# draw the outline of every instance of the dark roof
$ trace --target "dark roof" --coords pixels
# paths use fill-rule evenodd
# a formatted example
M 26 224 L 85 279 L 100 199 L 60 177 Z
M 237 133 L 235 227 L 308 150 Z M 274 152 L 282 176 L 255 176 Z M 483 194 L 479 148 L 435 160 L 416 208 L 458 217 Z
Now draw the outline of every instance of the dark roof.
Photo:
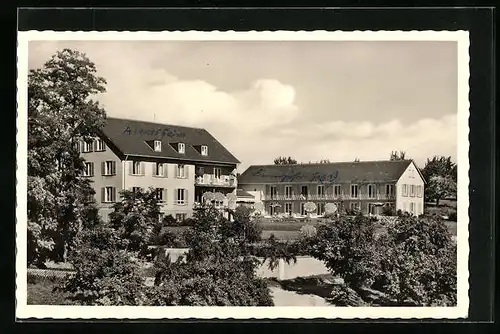
M 236 164 L 240 161 L 235 157 L 205 129 L 147 122 L 134 120 L 111 118 L 107 118 L 107 123 L 102 131 L 104 136 L 113 143 L 120 152 L 125 155 L 190 160 L 202 162 L 215 162 Z M 155 140 L 160 140 L 162 144 L 161 152 L 157 152 L 147 143 Z M 178 153 L 175 148 L 177 143 L 185 143 L 185 154 Z M 199 150 L 202 144 L 208 146 L 208 156 L 203 156 Z
M 246 171 L 242 173 L 238 179 L 238 184 L 256 184 L 277 183 L 281 182 L 286 183 L 313 183 L 317 182 L 326 183 L 363 182 L 396 182 L 410 164 L 412 160 L 403 160 L 401 161 L 374 161 L 327 163 L 311 164 L 275 165 L 252 165 Z
M 240 198 L 255 198 L 255 196 L 254 196 L 242 189 L 237 189 L 237 197 Z

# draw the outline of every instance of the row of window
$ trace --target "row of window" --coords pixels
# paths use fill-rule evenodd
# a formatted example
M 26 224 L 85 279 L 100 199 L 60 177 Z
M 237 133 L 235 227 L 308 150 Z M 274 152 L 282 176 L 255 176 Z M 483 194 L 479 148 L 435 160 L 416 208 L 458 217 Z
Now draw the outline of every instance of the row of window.
M 404 197 L 422 197 L 423 195 L 423 186 L 421 185 L 411 185 L 403 184 L 402 195 Z
M 316 213 L 317 215 L 321 215 L 325 214 L 325 202 L 318 202 L 320 203 L 316 203 Z M 286 202 L 284 205 L 284 213 L 291 215 L 293 212 L 293 203 L 291 202 Z M 351 202 L 350 204 L 350 208 L 354 210 L 358 210 L 362 207 L 360 202 Z M 279 213 L 280 207 L 276 206 L 270 205 L 269 210 L 270 214 L 274 214 Z M 300 203 L 300 214 L 302 215 L 306 215 L 307 211 L 305 209 L 305 203 Z M 339 207 L 340 203 L 334 203 Z
M 117 194 L 116 187 L 108 186 L 101 189 L 101 202 L 106 203 L 113 203 L 117 201 Z M 186 205 L 188 202 L 188 190 L 186 189 L 179 188 L 174 190 L 174 204 L 181 205 Z M 161 202 L 165 203 L 167 200 L 167 193 L 168 193 L 167 189 L 161 188 L 156 188 L 156 199 Z M 132 190 L 133 192 L 137 192 L 142 189 L 139 187 L 133 187 Z
M 92 152 L 101 152 L 106 150 L 106 146 L 103 140 L 99 138 L 96 139 L 87 141 L 79 142 L 78 141 L 75 145 L 78 151 L 81 152 L 85 153 Z
M 97 152 L 105 151 L 106 146 L 103 140 L 99 138 L 87 141 L 79 142 L 75 144 L 77 149 L 82 153 Z M 154 140 L 153 147 L 154 151 L 161 152 L 162 150 L 162 142 L 158 140 Z M 186 147 L 185 143 L 177 143 L 177 152 L 181 154 L 185 154 Z M 202 156 L 208 156 L 208 146 L 204 145 L 200 145 L 200 152 Z
M 411 203 L 403 203 L 403 211 L 410 212 L 414 214 L 422 214 L 422 203 L 409 202 Z M 325 202 L 316 203 L 316 215 L 323 215 L 325 212 Z M 284 205 L 284 213 L 291 215 L 293 212 L 293 202 L 286 202 Z M 348 207 L 352 210 L 361 210 L 361 202 L 350 202 Z M 271 205 L 269 207 L 269 211 L 271 215 L 276 214 L 280 212 L 280 207 Z M 305 209 L 305 203 L 300 203 L 300 215 L 306 215 L 307 213 Z M 369 205 L 369 212 L 374 204 Z M 339 207 L 340 203 L 334 203 Z
M 163 151 L 162 150 L 162 142 L 158 140 L 155 140 L 153 144 L 153 147 L 154 151 L 159 152 Z M 185 151 L 186 147 L 185 143 L 177 143 L 177 152 L 181 154 L 185 154 Z M 206 156 L 208 156 L 208 146 L 204 145 L 201 145 L 200 147 L 200 151 L 201 155 Z
M 101 174 L 105 176 L 109 176 L 116 175 L 116 161 L 106 161 L 101 163 Z M 145 175 L 145 164 L 139 161 L 131 162 L 130 175 Z M 163 163 L 154 163 L 153 166 L 153 170 L 152 172 L 153 176 L 163 177 L 167 177 L 167 165 Z M 178 164 L 176 167 L 176 178 L 187 178 L 188 175 L 186 166 L 182 164 Z M 94 162 L 85 162 L 85 166 L 83 176 L 94 176 Z M 220 178 L 220 169 L 214 168 L 214 175 L 216 171 Z
M 367 187 L 367 191 L 368 197 L 376 198 L 377 193 L 377 186 L 374 184 L 368 184 Z M 359 194 L 359 186 L 355 184 L 350 184 L 350 197 L 357 198 Z M 395 196 L 395 187 L 391 184 L 386 184 L 385 187 L 385 194 L 388 196 Z M 341 185 L 333 185 L 333 196 L 341 196 L 343 193 L 343 189 Z M 285 197 L 290 198 L 294 195 L 294 190 L 292 186 L 285 186 Z M 326 194 L 324 185 L 318 185 L 316 189 L 317 190 L 316 194 L 321 197 Z M 306 197 L 310 195 L 308 186 L 302 186 L 301 188 L 300 195 L 306 196 Z M 270 186 L 270 193 L 271 197 L 278 196 L 278 190 L 277 186 Z

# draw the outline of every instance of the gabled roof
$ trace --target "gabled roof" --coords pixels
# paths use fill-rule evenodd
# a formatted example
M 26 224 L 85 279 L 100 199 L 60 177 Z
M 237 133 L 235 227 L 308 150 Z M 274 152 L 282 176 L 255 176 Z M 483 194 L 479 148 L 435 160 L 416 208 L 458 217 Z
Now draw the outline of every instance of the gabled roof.
M 108 139 L 123 155 L 137 156 L 141 157 L 178 159 L 202 162 L 210 162 L 236 164 L 240 161 L 235 157 L 205 129 L 147 122 L 133 120 L 113 118 L 107 118 L 107 124 L 103 129 L 101 135 Z M 156 152 L 145 142 L 159 140 L 162 142 L 161 152 Z M 194 147 L 203 145 L 208 146 L 208 155 L 204 156 Z M 185 154 L 178 153 L 175 148 L 177 143 L 185 143 Z
M 406 169 L 412 162 L 412 160 L 401 160 L 399 161 L 371 161 L 309 164 L 279 165 L 252 165 L 246 171 L 242 173 L 238 179 L 238 184 L 270 184 L 282 182 L 283 183 L 323 183 L 370 182 L 397 182 Z

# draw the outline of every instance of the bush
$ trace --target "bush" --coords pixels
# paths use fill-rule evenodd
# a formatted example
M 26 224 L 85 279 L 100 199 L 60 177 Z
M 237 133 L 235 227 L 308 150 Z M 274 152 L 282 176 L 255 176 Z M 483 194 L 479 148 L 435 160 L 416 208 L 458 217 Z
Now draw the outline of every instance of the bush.
M 394 207 L 395 206 L 389 205 L 384 205 L 382 208 L 382 215 L 387 216 L 394 216 L 396 215 L 396 211 Z
M 324 262 L 331 272 L 343 278 L 345 282 L 353 288 L 365 285 L 371 285 L 374 276 L 377 271 L 376 260 L 376 246 L 374 242 L 374 238 L 375 228 L 368 218 L 363 216 L 346 216 L 334 219 L 332 224 L 318 226 L 317 233 L 315 237 L 304 240 L 305 247 L 312 256 Z
M 445 305 L 450 306 L 456 304 L 456 277 L 457 273 L 456 248 L 446 225 L 440 218 L 423 216 L 419 218 L 402 213 L 395 224 L 389 224 L 383 232 L 365 217 L 340 217 L 331 224 L 318 226 L 317 235 L 303 240 L 303 249 L 316 258 L 323 261 L 333 274 L 343 278 L 347 286 L 339 295 L 338 303 L 343 304 L 342 299 L 354 294 L 346 294 L 349 288 L 358 293 L 367 289 L 375 289 L 388 297 L 384 301 L 392 305 L 413 305 L 424 306 Z
M 422 306 L 447 305 L 455 305 L 457 296 L 456 283 L 457 268 L 456 257 L 456 246 L 453 242 L 447 227 L 443 221 L 434 217 L 414 217 L 406 216 L 399 219 L 397 223 L 388 228 L 387 234 L 379 243 L 379 251 L 385 255 L 380 257 L 380 274 L 376 279 L 375 286 L 400 303 L 411 303 Z
M 150 304 L 156 306 L 184 305 L 195 306 L 272 306 L 273 302 L 268 288 L 264 280 L 256 277 L 253 271 L 254 264 L 248 263 L 251 259 L 241 260 L 227 256 L 209 257 L 199 261 L 189 261 L 185 263 L 177 262 L 166 266 L 157 272 L 157 281 L 150 294 Z
M 77 241 L 78 245 L 69 257 L 75 269 L 76 273 L 65 282 L 62 289 L 72 294 L 73 298 L 85 305 L 142 305 L 146 303 L 143 285 L 143 280 L 139 273 L 139 264 L 132 260 L 129 253 L 120 249 L 122 245 L 114 230 L 99 225 L 94 229 L 82 232 Z
M 185 240 L 190 249 L 184 258 L 180 258 L 174 263 L 170 263 L 170 259 L 155 262 L 156 273 L 155 286 L 150 297 L 152 305 L 183 305 L 242 306 L 272 306 L 272 300 L 269 289 L 263 280 L 255 276 L 255 271 L 260 262 L 250 254 L 251 250 L 249 244 L 258 240 L 260 236 L 255 224 L 249 217 L 249 210 L 242 208 L 235 211 L 235 219 L 234 223 L 228 222 L 215 208 L 208 207 L 196 211 L 194 217 L 195 225 L 190 229 L 185 231 Z

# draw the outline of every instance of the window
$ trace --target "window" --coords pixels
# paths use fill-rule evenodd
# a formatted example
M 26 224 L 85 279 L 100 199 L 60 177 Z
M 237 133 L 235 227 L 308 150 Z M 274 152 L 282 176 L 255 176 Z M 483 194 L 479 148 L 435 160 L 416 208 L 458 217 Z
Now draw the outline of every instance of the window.
M 292 198 L 292 186 L 285 186 L 285 194 L 286 198 Z
M 105 144 L 103 140 L 99 138 L 97 139 L 96 140 L 95 145 L 95 149 L 96 153 L 98 151 L 105 151 Z
M 402 196 L 407 197 L 408 195 L 408 186 L 405 184 L 403 184 L 403 191 Z
M 84 141 L 83 144 L 83 152 L 92 152 L 93 150 L 93 142 L 91 141 Z
M 418 215 L 423 214 L 422 209 L 422 205 L 421 203 L 417 203 L 417 212 L 416 214 Z
M 317 214 L 319 215 L 323 215 L 325 212 L 325 203 L 323 202 L 319 203 L 317 203 Z
M 317 188 L 317 193 L 318 197 L 324 197 L 325 195 L 325 189 L 324 185 L 318 185 Z
M 216 179 L 220 179 L 221 177 L 221 169 L 219 168 L 214 168 L 213 172 L 215 180 Z
M 410 195 L 411 197 L 415 197 L 415 185 L 411 185 L 410 188 Z
M 157 140 L 155 140 L 154 143 L 154 151 L 161 152 L 162 145 L 160 144 L 162 144 L 161 141 Z
M 177 165 L 177 178 L 185 178 L 186 176 L 185 169 L 185 165 L 181 164 Z
M 291 215 L 292 213 L 292 203 L 288 202 L 286 203 L 285 204 L 285 213 Z
M 368 197 L 371 198 L 375 198 L 376 196 L 376 185 L 372 184 L 369 184 L 368 187 Z
M 132 175 L 142 175 L 142 166 L 141 162 L 137 161 L 133 161 L 135 162 L 132 162 Z
M 183 205 L 187 204 L 187 190 L 185 189 L 177 189 L 176 194 L 176 201 L 177 205 Z
M 417 188 L 417 197 L 422 197 L 422 191 L 423 187 L 420 185 L 418 185 Z
M 305 203 L 300 203 L 300 211 L 302 216 L 303 214 L 303 216 L 307 214 L 307 212 L 305 210 Z
M 91 162 L 85 162 L 85 168 L 84 166 L 83 176 L 90 176 L 88 177 L 94 176 L 94 164 Z
M 103 172 L 102 174 L 106 176 L 115 175 L 116 173 L 116 162 L 114 161 L 107 161 L 103 163 Z
M 205 156 L 209 155 L 208 154 L 208 146 L 202 145 L 201 148 L 201 154 Z
M 386 193 L 387 197 L 391 197 L 394 196 L 395 192 L 394 189 L 394 185 L 390 184 L 387 184 L 386 187 Z
M 137 193 L 141 192 L 142 188 L 140 187 L 132 187 L 132 191 L 134 194 Z
M 184 154 L 185 152 L 185 144 L 183 143 L 179 143 L 178 146 L 178 153 Z
M 114 187 L 106 187 L 102 188 L 102 202 L 108 203 L 115 202 L 116 200 L 116 188 Z
M 415 210 L 415 204 L 416 203 L 412 202 L 410 204 L 410 212 L 414 214 L 416 213 Z
M 156 176 L 164 176 L 164 164 L 162 163 L 158 163 L 158 162 L 154 164 L 154 171 L 153 175 Z
M 184 222 L 182 221 L 186 220 L 186 214 L 184 213 L 177 213 L 176 216 L 176 221 L 179 222 Z
M 271 204 L 269 208 L 269 211 L 270 215 L 274 215 L 278 213 L 278 207 L 272 204 Z
M 164 189 L 162 188 L 156 188 L 156 191 L 155 196 L 157 200 L 158 201 L 162 202 L 164 201 L 164 197 L 163 195 L 164 193 Z
M 275 198 L 277 195 L 277 187 L 275 186 L 271 186 L 270 191 L 271 198 Z
M 358 196 L 358 185 L 351 185 L 351 189 L 350 187 L 351 193 L 351 197 L 353 198 L 357 198 Z
M 306 199 L 308 196 L 308 187 L 306 186 L 302 186 L 301 189 L 301 195 L 305 197 Z
M 341 186 L 339 185 L 334 185 L 334 197 L 339 197 L 341 194 Z

